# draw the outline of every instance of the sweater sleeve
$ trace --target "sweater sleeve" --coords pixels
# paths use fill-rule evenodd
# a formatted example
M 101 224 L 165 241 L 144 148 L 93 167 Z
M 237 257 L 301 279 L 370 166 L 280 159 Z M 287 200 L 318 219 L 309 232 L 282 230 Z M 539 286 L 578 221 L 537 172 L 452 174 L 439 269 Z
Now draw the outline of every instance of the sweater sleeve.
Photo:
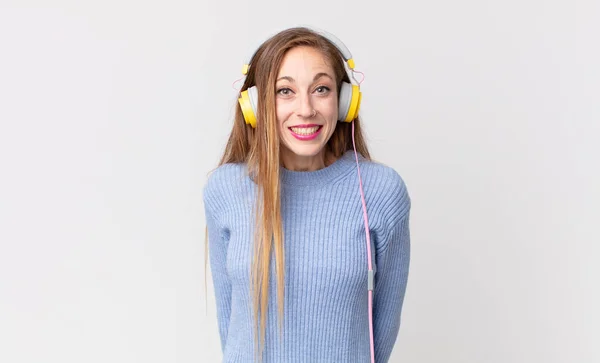
M 410 204 L 407 194 L 404 194 L 403 212 L 399 219 L 391 226 L 384 237 L 382 250 L 377 252 L 377 261 L 374 284 L 373 301 L 373 321 L 375 356 L 375 362 L 380 363 L 388 362 L 399 332 L 402 308 L 408 279 L 410 256 L 410 235 L 409 226 Z
M 221 349 L 224 354 L 231 312 L 231 293 L 232 291 L 231 284 L 226 267 L 228 241 L 224 238 L 225 232 L 221 227 L 213 213 L 205 201 L 205 209 L 206 223 L 208 231 L 209 248 L 209 252 L 211 271 L 215 293 L 219 335 L 220 335 Z

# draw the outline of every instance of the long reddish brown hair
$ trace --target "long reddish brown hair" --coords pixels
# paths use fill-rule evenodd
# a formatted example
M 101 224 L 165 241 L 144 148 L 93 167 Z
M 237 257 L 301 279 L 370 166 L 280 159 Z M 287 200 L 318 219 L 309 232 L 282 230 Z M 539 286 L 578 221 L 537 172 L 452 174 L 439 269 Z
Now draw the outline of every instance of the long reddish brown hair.
M 240 106 L 236 108 L 233 126 L 225 150 L 217 167 L 227 163 L 246 163 L 248 174 L 257 185 L 257 201 L 255 208 L 256 224 L 255 228 L 251 291 L 253 298 L 256 337 L 260 336 L 260 340 L 255 338 L 256 350 L 260 361 L 264 346 L 269 285 L 270 257 L 273 249 L 275 254 L 277 290 L 280 334 L 282 332 L 284 293 L 284 243 L 282 225 L 280 198 L 280 143 L 276 113 L 276 79 L 283 59 L 287 51 L 298 46 L 310 46 L 320 51 L 329 61 L 335 73 L 338 96 L 342 81 L 350 82 L 343 59 L 338 49 L 324 37 L 309 29 L 302 27 L 296 27 L 281 31 L 264 42 L 258 49 L 250 60 L 250 68 L 240 92 L 252 86 L 257 86 L 259 103 L 257 110 L 257 127 L 253 128 L 245 123 Z M 345 152 L 353 149 L 351 123 L 339 122 L 325 148 L 325 165 L 328 166 Z M 354 121 L 354 137 L 357 151 L 368 160 L 371 160 L 362 130 L 358 114 Z M 208 252 L 208 231 L 206 228 L 205 265 L 205 277 Z

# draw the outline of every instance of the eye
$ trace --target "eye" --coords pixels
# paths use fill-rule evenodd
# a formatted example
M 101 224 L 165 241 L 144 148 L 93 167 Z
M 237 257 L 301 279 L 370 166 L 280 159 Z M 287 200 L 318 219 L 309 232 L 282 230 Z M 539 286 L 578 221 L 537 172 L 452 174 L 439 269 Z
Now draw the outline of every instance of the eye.
M 324 94 L 330 91 L 330 88 L 326 86 L 320 86 L 316 89 L 317 93 Z M 320 90 L 322 91 L 319 91 Z
M 283 96 L 285 96 L 289 95 L 292 91 L 288 88 L 282 88 L 278 90 L 277 93 Z

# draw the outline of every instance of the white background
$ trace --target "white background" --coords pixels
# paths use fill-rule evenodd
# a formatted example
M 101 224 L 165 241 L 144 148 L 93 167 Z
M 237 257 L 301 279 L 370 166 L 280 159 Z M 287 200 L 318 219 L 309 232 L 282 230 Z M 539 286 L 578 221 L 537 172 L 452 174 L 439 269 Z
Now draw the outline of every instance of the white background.
M 218 163 L 230 130 L 237 94 L 230 84 L 241 76 L 241 64 L 267 36 L 288 27 L 307 23 L 337 35 L 353 52 L 357 70 L 365 73 L 361 114 L 373 157 L 395 168 L 403 176 L 411 195 L 412 260 L 402 325 L 390 362 L 522 363 L 600 362 L 598 231 L 599 194 L 600 54 L 598 44 L 600 9 L 598 1 L 495 1 L 479 0 L 399 2 L 353 1 L 252 2 L 240 1 L 1 1 L 0 14 L 0 361 L 7 363 L 218 362 L 221 357 L 210 274 L 204 295 L 204 220 L 201 190 L 208 172 Z

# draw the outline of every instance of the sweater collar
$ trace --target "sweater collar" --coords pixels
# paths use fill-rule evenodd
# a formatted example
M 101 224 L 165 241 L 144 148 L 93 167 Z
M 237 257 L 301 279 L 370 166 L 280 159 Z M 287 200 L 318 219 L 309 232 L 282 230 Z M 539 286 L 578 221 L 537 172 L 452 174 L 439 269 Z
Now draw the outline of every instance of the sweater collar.
M 355 169 L 356 165 L 354 150 L 347 150 L 335 161 L 330 165 L 315 171 L 295 171 L 289 170 L 282 166 L 280 166 L 281 183 L 287 186 L 298 187 L 318 186 L 322 185 L 329 184 L 345 176 L 351 171 Z M 365 158 L 359 153 L 357 153 L 359 161 L 365 160 Z

